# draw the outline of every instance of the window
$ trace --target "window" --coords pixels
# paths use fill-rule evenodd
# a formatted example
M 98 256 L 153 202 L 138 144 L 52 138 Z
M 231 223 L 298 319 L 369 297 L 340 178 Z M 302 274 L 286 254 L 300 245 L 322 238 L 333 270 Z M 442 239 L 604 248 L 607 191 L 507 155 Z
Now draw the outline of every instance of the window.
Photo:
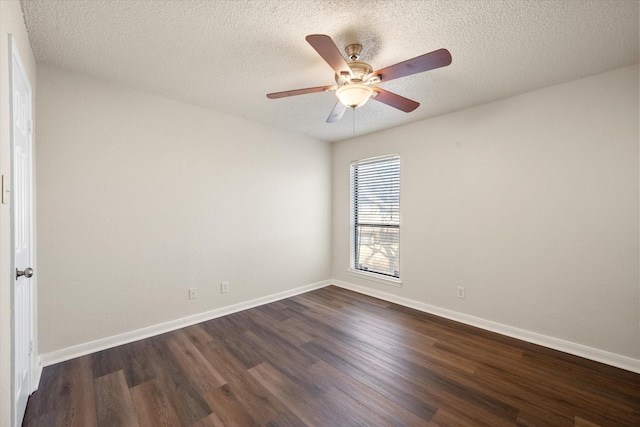
M 370 273 L 395 281 L 400 278 L 399 259 L 400 205 L 400 156 L 386 156 L 353 162 L 351 166 L 351 177 L 350 181 L 351 195 L 350 213 L 351 217 L 351 258 L 350 267 L 351 271 Z

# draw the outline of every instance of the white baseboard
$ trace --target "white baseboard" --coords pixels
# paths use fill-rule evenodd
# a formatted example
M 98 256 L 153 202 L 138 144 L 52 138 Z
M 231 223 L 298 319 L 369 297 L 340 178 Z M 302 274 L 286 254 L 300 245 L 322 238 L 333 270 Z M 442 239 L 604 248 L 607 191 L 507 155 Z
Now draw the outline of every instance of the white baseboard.
M 490 331 L 574 355 L 637 373 L 640 373 L 640 360 L 564 340 L 517 328 L 491 321 L 434 306 L 424 303 L 368 288 L 339 280 L 330 280 L 333 285 L 377 298 L 400 305 Z
M 324 287 L 331 284 L 330 280 L 323 281 L 240 303 L 208 311 L 163 323 L 113 336 L 100 339 L 40 355 L 40 370 L 44 367 L 103 350 L 161 334 L 234 313 L 287 298 L 296 295 Z

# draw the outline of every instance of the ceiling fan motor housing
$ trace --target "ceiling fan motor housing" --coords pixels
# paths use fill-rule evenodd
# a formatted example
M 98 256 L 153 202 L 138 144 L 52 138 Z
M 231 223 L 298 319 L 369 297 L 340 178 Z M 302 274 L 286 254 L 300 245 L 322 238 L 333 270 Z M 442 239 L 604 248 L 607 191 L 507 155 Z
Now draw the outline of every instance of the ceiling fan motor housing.
M 350 83 L 368 83 L 368 76 L 372 73 L 373 69 L 369 63 L 363 61 L 353 60 L 348 62 L 348 65 L 352 71 L 353 75 L 352 76 L 347 74 L 343 75 L 336 75 L 335 77 L 337 85 L 342 85 Z

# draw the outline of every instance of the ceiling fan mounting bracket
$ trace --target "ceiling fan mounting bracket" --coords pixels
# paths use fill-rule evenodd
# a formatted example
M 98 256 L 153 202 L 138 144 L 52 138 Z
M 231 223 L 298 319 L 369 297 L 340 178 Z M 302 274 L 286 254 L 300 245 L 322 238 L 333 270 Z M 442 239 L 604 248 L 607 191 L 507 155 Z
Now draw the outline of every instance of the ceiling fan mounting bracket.
M 360 58 L 362 50 L 362 45 L 358 44 L 350 44 L 346 46 L 345 51 L 350 61 L 356 61 Z

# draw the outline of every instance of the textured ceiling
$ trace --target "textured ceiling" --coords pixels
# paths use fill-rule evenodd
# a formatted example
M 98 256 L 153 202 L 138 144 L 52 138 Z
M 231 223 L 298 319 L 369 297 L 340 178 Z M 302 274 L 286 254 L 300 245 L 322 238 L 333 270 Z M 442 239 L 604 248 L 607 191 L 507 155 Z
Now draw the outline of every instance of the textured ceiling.
M 413 113 L 404 113 L 373 100 L 355 111 L 355 135 L 369 133 L 639 62 L 639 2 L 598 0 L 528 1 L 490 1 L 436 0 L 432 1 L 374 0 L 230 0 L 139 1 L 135 0 L 22 0 L 22 6 L 37 62 L 103 78 L 147 91 L 331 141 L 350 138 L 354 131 L 353 114 L 349 110 L 340 123 L 324 123 L 337 99 L 332 91 L 274 100 L 266 99 L 266 93 L 335 83 L 332 70 L 304 39 L 307 34 L 328 34 L 342 51 L 347 44 L 358 42 L 364 46 L 362 58 L 376 69 L 444 47 L 452 53 L 453 63 L 447 67 L 383 83 L 381 87 L 422 103 Z

